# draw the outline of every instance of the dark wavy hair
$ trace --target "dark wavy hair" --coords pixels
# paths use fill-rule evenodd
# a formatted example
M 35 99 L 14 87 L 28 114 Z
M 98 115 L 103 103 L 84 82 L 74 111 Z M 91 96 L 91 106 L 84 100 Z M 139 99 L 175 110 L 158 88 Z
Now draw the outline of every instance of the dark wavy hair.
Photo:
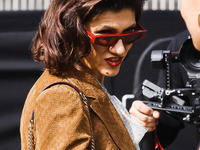
M 34 60 L 38 61 L 43 63 L 45 68 L 48 69 L 51 74 L 59 76 L 63 76 L 67 72 L 67 68 L 72 67 L 76 68 L 78 70 L 82 71 L 82 66 L 80 62 L 80 59 L 90 53 L 90 42 L 84 29 L 84 25 L 91 20 L 94 16 L 107 10 L 119 11 L 125 8 L 130 8 L 135 11 L 136 17 L 136 22 L 139 22 L 141 16 L 144 0 L 53 0 L 48 8 L 45 13 L 43 18 L 40 23 L 38 32 L 37 31 L 33 40 L 32 53 Z

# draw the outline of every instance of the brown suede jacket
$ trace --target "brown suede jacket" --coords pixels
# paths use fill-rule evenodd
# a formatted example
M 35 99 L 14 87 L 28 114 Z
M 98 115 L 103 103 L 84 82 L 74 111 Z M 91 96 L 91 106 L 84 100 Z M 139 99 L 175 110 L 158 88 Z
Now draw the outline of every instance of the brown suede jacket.
M 29 92 L 22 113 L 20 127 L 22 150 L 28 150 L 28 131 L 29 123 L 33 110 L 35 111 L 34 126 L 34 133 L 35 149 L 40 150 L 82 150 L 87 149 L 91 140 L 91 132 L 87 109 L 84 104 L 78 92 L 69 86 L 65 85 L 56 85 L 42 92 L 41 91 L 48 85 L 54 82 L 61 81 L 71 82 L 73 84 L 83 91 L 83 92 L 88 98 L 93 129 L 95 141 L 95 146 L 96 150 L 135 150 L 135 147 L 124 124 L 116 110 L 105 93 L 91 74 L 87 73 L 81 73 L 77 71 L 71 71 L 71 73 L 64 78 L 60 78 L 49 74 L 48 70 L 44 72 Z

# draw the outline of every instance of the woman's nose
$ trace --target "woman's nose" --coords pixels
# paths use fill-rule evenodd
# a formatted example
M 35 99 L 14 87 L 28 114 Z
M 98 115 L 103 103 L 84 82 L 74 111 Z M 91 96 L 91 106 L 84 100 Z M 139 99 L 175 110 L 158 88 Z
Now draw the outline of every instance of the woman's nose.
M 111 53 L 114 53 L 118 55 L 123 55 L 124 54 L 126 50 L 124 45 L 122 39 L 119 39 L 116 44 L 110 47 L 109 50 Z

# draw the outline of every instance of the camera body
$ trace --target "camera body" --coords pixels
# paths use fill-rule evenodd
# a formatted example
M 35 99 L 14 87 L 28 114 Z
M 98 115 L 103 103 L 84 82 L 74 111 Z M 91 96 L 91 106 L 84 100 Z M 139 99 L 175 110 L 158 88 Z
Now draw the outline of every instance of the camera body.
M 200 124 L 200 52 L 195 49 L 192 42 L 192 39 L 189 39 L 184 42 L 179 52 L 172 52 L 169 50 L 156 50 L 152 51 L 151 56 L 151 60 L 153 68 L 162 69 L 166 69 L 166 88 L 162 88 L 151 82 L 147 80 L 143 81 L 142 92 L 143 95 L 147 101 L 144 101 L 144 103 L 154 109 L 167 111 L 166 112 L 177 116 L 181 118 L 182 120 L 195 123 L 196 124 Z M 189 79 L 187 87 L 180 88 L 174 89 L 171 88 L 171 65 L 178 62 L 180 62 L 183 67 L 186 71 Z M 184 105 L 185 103 L 184 97 L 188 97 L 194 104 L 187 106 Z

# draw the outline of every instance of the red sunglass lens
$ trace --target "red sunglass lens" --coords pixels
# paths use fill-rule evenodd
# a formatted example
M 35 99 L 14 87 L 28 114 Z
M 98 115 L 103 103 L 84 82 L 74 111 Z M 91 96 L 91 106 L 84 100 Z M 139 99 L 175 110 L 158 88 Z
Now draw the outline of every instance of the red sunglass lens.
M 103 46 L 109 46 L 114 45 L 117 41 L 118 39 L 115 37 L 98 37 L 97 39 L 96 37 L 95 43 Z
M 103 37 L 96 39 L 96 42 L 100 43 L 98 44 L 107 45 L 109 41 L 109 39 L 107 38 L 101 38 Z
M 140 33 L 136 33 L 138 34 L 134 34 L 128 35 L 124 37 L 123 36 L 123 41 L 125 44 L 129 44 L 134 42 L 135 41 L 139 40 L 142 36 L 142 34 Z
M 144 34 L 145 36 L 145 31 L 144 33 L 132 33 L 128 35 L 122 36 L 106 36 L 102 37 L 104 36 L 98 37 L 96 38 L 94 43 L 95 43 L 102 46 L 112 46 L 116 44 L 119 39 L 122 39 L 123 43 L 126 44 L 130 44 L 142 38 L 143 38 Z

